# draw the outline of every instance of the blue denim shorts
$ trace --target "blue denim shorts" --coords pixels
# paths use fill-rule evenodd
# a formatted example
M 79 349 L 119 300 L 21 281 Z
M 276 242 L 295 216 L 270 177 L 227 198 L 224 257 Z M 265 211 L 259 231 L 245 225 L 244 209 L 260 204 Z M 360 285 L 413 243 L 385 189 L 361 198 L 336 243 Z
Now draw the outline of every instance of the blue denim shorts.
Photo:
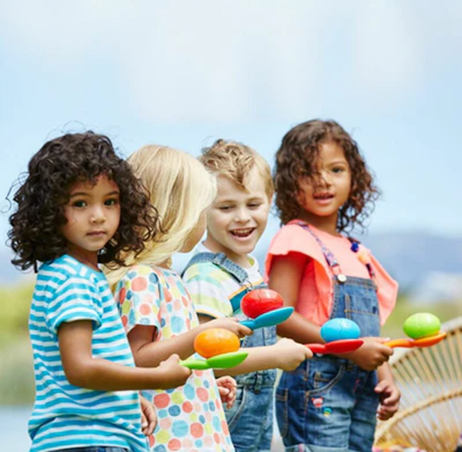
M 284 372 L 276 391 L 276 416 L 280 432 L 287 451 L 334 452 L 345 452 L 350 451 L 371 452 L 376 423 L 376 412 L 378 404 L 378 395 L 373 391 L 377 383 L 376 373 L 364 371 L 348 361 L 325 356 L 305 361 L 294 372 Z
M 256 392 L 251 386 L 238 386 L 235 404 L 231 409 L 225 411 L 233 444 L 235 448 L 236 452 L 270 452 L 273 433 L 273 393 L 274 389 L 273 385 L 261 386 Z

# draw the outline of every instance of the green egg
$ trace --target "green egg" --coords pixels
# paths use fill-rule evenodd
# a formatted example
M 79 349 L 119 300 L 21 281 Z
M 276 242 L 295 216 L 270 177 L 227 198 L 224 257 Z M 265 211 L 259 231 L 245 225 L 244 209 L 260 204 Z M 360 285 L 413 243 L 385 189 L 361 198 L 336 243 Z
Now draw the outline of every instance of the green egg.
M 430 313 L 419 313 L 409 316 L 404 323 L 403 329 L 406 335 L 413 339 L 417 339 L 430 336 L 435 335 L 439 332 L 441 327 L 441 323 L 439 319 L 434 315 Z

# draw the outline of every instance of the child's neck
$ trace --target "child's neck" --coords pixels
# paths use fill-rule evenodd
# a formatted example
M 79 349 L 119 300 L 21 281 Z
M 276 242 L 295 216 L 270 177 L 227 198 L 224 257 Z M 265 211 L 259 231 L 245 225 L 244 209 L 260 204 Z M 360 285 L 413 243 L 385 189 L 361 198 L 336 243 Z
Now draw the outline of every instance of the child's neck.
M 309 224 L 322 231 L 334 236 L 338 236 L 340 235 L 337 229 L 338 214 L 330 216 L 323 217 L 315 215 L 308 211 L 302 211 L 298 218 L 299 218 Z
M 94 270 L 99 272 L 100 270 L 98 266 L 98 252 L 92 252 L 86 251 L 73 247 L 69 246 L 66 252 L 69 255 L 74 258 L 82 264 L 88 266 Z

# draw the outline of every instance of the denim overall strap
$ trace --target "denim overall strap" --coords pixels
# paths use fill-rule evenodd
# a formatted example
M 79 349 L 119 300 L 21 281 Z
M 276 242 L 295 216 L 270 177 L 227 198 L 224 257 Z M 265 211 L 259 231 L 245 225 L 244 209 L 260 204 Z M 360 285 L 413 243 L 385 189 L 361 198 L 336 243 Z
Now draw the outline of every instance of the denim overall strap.
M 325 259 L 329 266 L 332 270 L 335 275 L 340 272 L 340 267 L 337 260 L 335 256 L 324 244 L 319 238 L 312 230 L 307 223 L 301 221 L 295 222 L 312 235 L 320 247 Z
M 241 267 L 233 262 L 223 253 L 202 252 L 195 255 L 187 264 L 182 274 L 182 276 L 191 265 L 198 263 L 204 263 L 211 262 L 231 275 L 239 284 L 244 286 L 249 285 L 251 290 L 252 287 L 248 281 L 248 276 L 246 271 Z M 234 313 L 240 309 L 241 298 L 248 292 L 237 294 L 241 297 L 235 297 L 230 300 Z

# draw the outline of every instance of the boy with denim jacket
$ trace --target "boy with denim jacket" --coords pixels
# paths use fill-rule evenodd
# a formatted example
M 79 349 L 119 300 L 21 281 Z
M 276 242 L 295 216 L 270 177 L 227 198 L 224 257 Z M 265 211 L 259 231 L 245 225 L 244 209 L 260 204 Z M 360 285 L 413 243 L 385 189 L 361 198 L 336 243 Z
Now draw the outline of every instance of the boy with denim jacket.
M 187 265 L 183 277 L 201 322 L 223 317 L 246 318 L 239 307 L 243 296 L 253 289 L 267 287 L 260 273 L 257 261 L 251 254 L 265 229 L 274 190 L 269 165 L 259 154 L 249 147 L 239 143 L 217 140 L 213 146 L 204 149 L 200 160 L 213 173 L 217 175 L 218 194 L 207 214 L 207 239 L 196 249 L 197 253 Z M 277 368 L 293 370 L 304 360 L 312 356 L 308 348 L 287 339 L 276 342 L 276 327 L 268 327 L 255 330 L 252 336 L 246 337 L 242 345 L 250 354 L 241 365 L 215 374 L 235 375 L 238 386 L 237 400 L 231 409 L 225 410 L 233 443 L 237 452 L 252 451 L 270 451 L 273 428 L 273 393 Z

